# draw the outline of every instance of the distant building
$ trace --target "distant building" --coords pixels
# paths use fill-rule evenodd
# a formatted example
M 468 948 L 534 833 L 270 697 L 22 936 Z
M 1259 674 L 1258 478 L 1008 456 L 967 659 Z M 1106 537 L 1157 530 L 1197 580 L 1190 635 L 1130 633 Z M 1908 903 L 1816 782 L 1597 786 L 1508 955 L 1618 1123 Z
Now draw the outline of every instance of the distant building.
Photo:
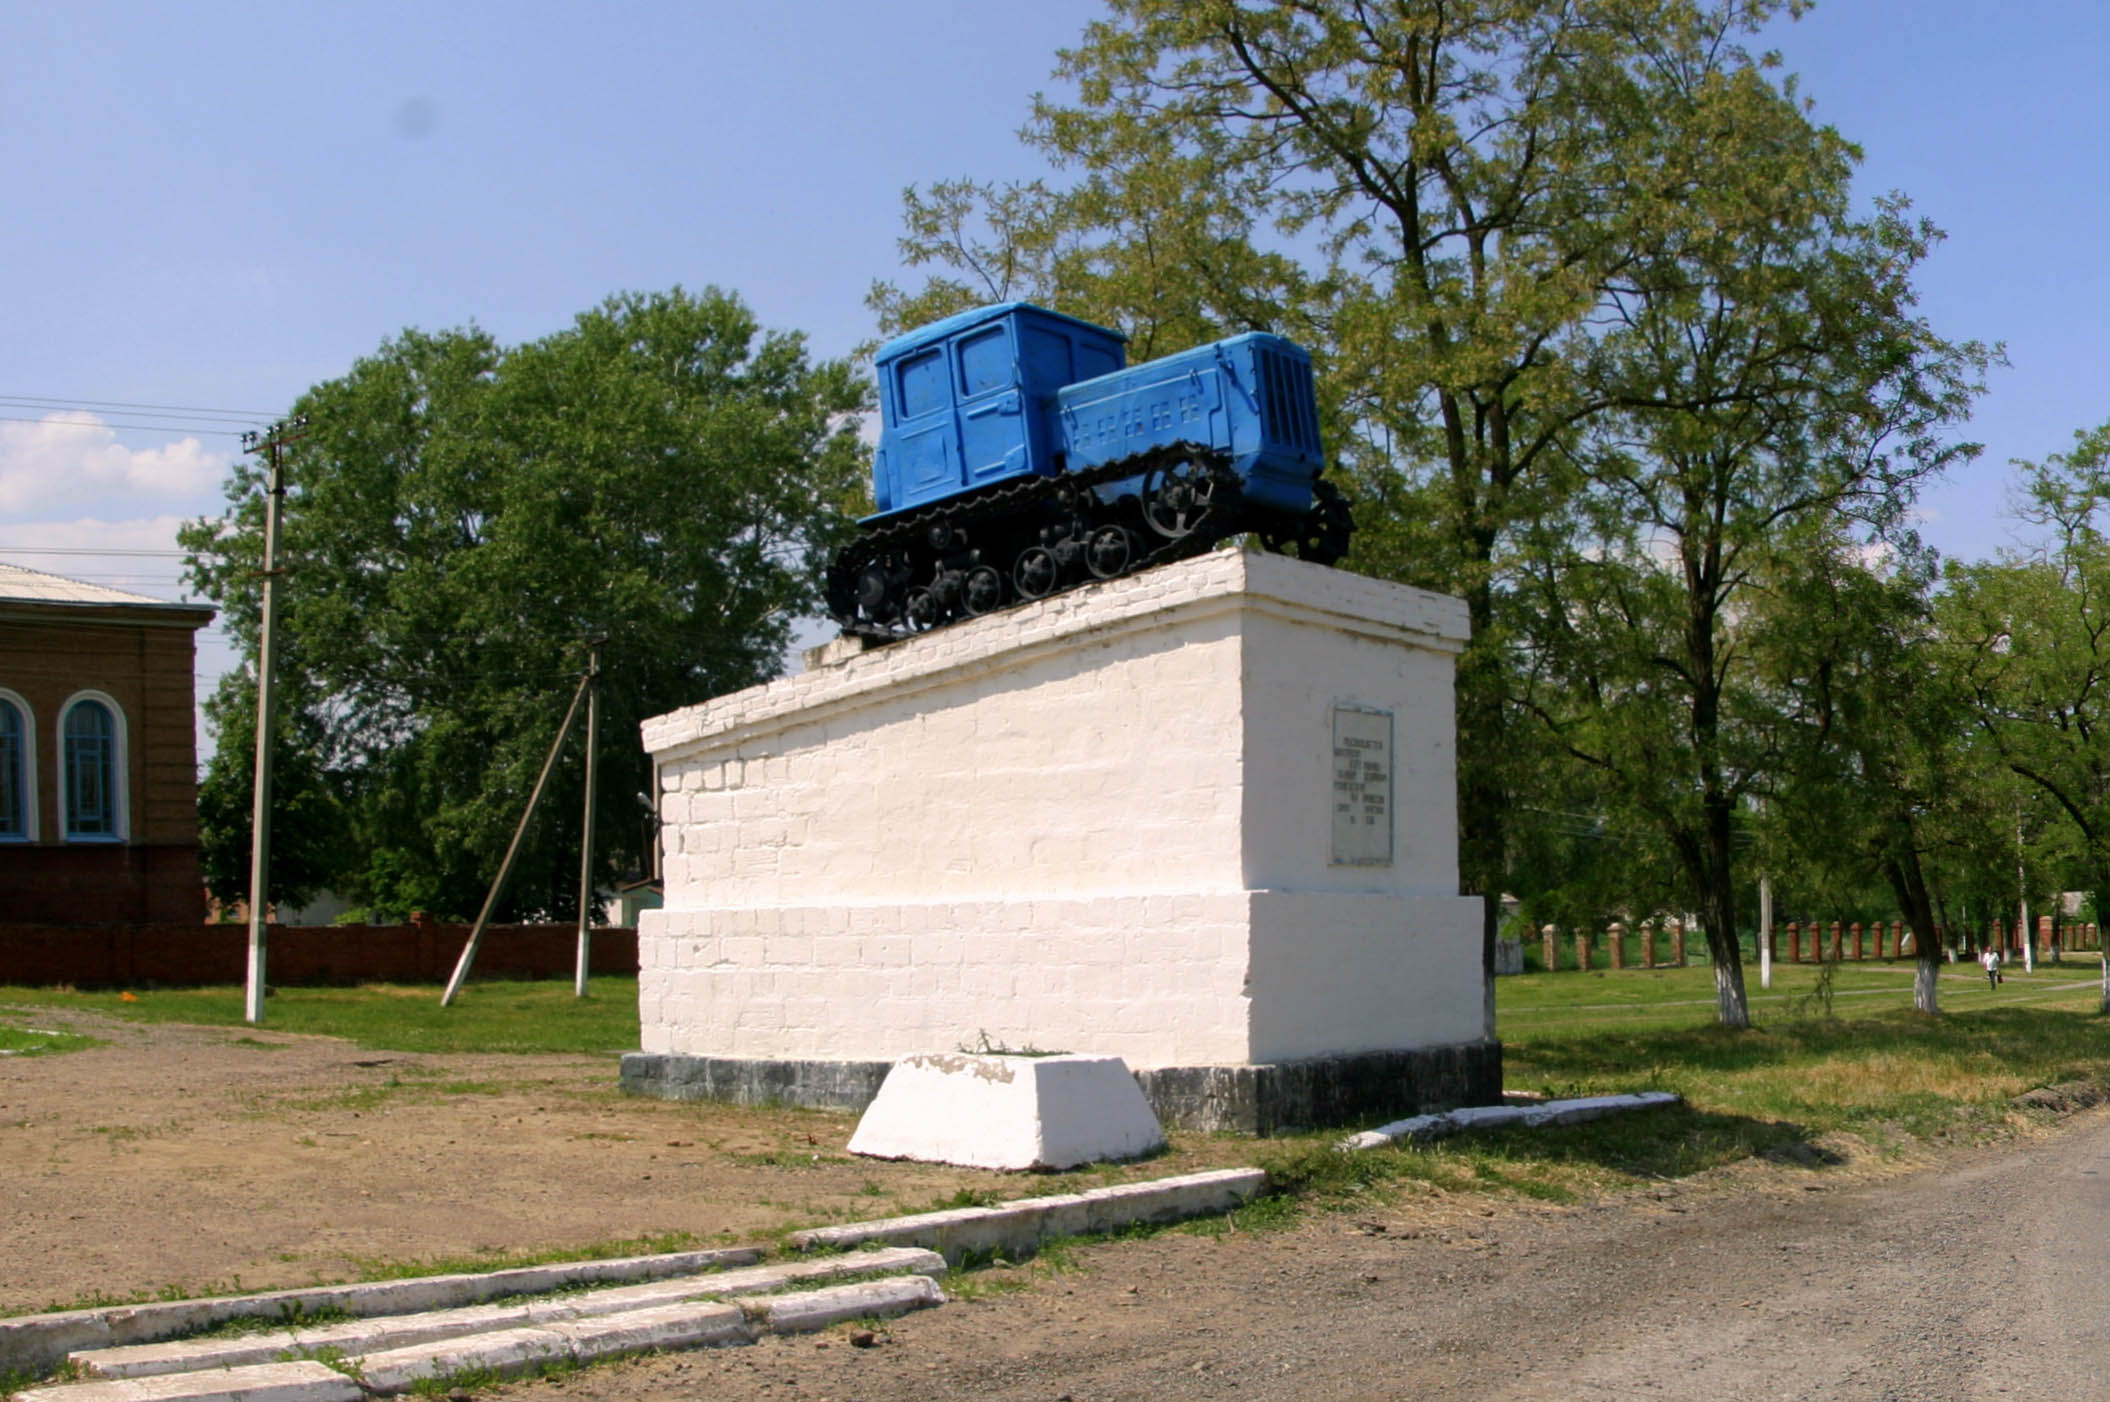
M 64 923 L 203 920 L 204 902 L 198 860 L 194 699 L 195 632 L 215 616 L 211 607 L 166 602 L 0 563 L 0 923 Z

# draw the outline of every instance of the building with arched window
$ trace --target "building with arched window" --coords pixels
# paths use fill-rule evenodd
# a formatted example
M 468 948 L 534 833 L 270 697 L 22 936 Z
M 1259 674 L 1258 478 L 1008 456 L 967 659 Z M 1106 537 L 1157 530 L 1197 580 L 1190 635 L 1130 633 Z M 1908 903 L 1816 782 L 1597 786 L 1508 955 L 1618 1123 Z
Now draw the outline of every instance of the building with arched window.
M 194 699 L 195 633 L 215 616 L 210 607 L 166 602 L 0 563 L 0 923 L 93 923 L 202 920 L 205 905 L 198 868 Z

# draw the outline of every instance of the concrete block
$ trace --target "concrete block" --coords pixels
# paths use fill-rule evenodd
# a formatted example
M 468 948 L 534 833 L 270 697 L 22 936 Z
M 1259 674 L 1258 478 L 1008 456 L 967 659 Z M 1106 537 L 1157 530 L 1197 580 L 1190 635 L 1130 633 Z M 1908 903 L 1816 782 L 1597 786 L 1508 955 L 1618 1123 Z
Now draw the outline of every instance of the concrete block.
M 650 1351 L 719 1346 L 752 1342 L 753 1336 L 742 1309 L 734 1304 L 709 1301 L 687 1301 L 583 1319 L 554 1322 L 544 1327 L 568 1341 L 574 1358 L 584 1362 Z
M 549 1329 L 529 1327 L 507 1329 L 363 1355 L 355 1360 L 364 1389 L 383 1396 L 409 1391 L 418 1381 L 472 1371 L 487 1371 L 502 1377 L 518 1376 L 540 1365 L 564 1360 L 570 1357 L 570 1343 L 564 1336 Z
M 1119 1057 L 1064 1055 L 1039 1057 L 926 1053 L 896 1062 L 849 1142 L 850 1153 L 1000 1169 L 1067 1168 L 1099 1160 L 1132 1158 L 1162 1146 L 1165 1137 L 1133 1077 Z
M 1484 1041 L 1476 905 L 1457 896 L 1452 667 L 1467 627 L 1458 601 L 1277 557 L 1224 550 L 837 660 L 828 666 L 645 722 L 642 735 L 663 775 L 724 776 L 739 801 L 668 825 L 667 916 L 641 930 L 643 966 L 641 1051 L 727 1062 L 869 1065 L 976 1039 L 1120 1056 L 1136 1071 L 1250 1066 L 1469 1046 Z M 1428 1106 L 1359 1074 L 1341 1078 L 1348 1116 Z M 819 981 L 780 998 L 758 994 L 754 976 L 798 970 Z M 1323 1117 L 1262 1109 L 1239 1126 L 1307 1123 Z M 1384 741 L 1342 730 L 1342 716 L 1382 717 Z M 1381 812 L 1383 828 L 1344 846 L 1348 808 L 1360 824 Z M 844 929 L 857 949 L 778 935 Z
M 1346 1150 L 1374 1148 L 1399 1141 L 1426 1141 L 1462 1132 L 1578 1123 L 1612 1114 L 1678 1104 L 1682 1098 L 1674 1092 L 1649 1092 L 1569 1099 L 1530 1105 L 1479 1105 L 1411 1117 L 1345 1138 L 1337 1147 Z
M 0 1369 L 46 1369 L 76 1351 L 150 1342 L 207 1329 L 236 1318 L 271 1317 L 331 1308 L 362 1317 L 461 1307 L 504 1296 L 596 1283 L 660 1279 L 757 1261 L 760 1249 L 743 1247 L 600 1260 L 482 1273 L 466 1273 L 351 1285 L 310 1287 L 226 1297 L 68 1311 L 0 1319 Z
M 25 1389 L 14 1394 L 16 1402 L 363 1402 L 365 1394 L 353 1379 L 318 1362 L 301 1361 L 231 1369 L 54 1385 Z
M 874 1242 L 927 1247 L 951 1261 L 999 1250 L 1014 1257 L 1030 1254 L 1043 1241 L 1091 1232 L 1110 1232 L 1135 1224 L 1173 1221 L 1227 1211 L 1259 1194 L 1266 1186 L 1266 1174 L 1257 1167 L 1209 1171 L 1073 1194 L 1024 1199 L 991 1207 L 957 1209 L 793 1232 L 790 1241 L 798 1249 L 847 1249 Z
M 351 1356 L 525 1325 L 533 1321 L 534 1307 L 525 1303 L 432 1310 L 348 1321 L 332 1325 L 269 1331 L 224 1339 L 195 1339 L 74 1352 L 69 1359 L 105 1377 L 136 1377 L 207 1368 L 223 1368 L 312 1356 L 330 1348 Z M 566 1301 L 592 1299 L 592 1294 L 565 1297 Z
M 944 1296 L 937 1283 L 924 1275 L 893 1277 L 792 1294 L 744 1297 L 736 1302 L 751 1320 L 776 1334 L 813 1332 L 836 1323 L 872 1316 L 890 1318 L 944 1303 Z

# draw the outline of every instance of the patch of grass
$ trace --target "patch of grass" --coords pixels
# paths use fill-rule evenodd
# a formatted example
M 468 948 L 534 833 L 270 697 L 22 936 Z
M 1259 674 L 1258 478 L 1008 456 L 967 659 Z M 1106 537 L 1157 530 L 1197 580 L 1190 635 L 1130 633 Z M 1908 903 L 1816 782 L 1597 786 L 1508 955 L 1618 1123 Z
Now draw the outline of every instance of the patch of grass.
M 570 1358 L 552 1358 L 533 1365 L 524 1370 L 502 1374 L 496 1370 L 480 1367 L 459 1370 L 419 1380 L 412 1384 L 410 1391 L 412 1396 L 437 1402 L 460 1395 L 471 1395 L 491 1391 L 506 1382 L 515 1382 L 563 1380 L 579 1372 L 582 1365 Z
M 101 1040 L 90 1036 L 49 1029 L 0 1025 L 0 1057 L 35 1057 L 61 1054 L 89 1049 L 103 1044 Z
M 275 1313 L 235 1317 L 181 1337 L 193 1339 L 230 1339 L 295 1328 L 311 1328 L 350 1322 L 358 1317 L 334 1305 L 309 1309 L 296 1302 Z
M 764 1151 L 728 1154 L 727 1161 L 733 1164 L 746 1167 L 770 1167 L 796 1169 L 810 1169 L 825 1166 L 846 1164 L 852 1162 L 848 1156 L 815 1152 L 810 1149 L 780 1149 Z
M 664 1254 L 700 1249 L 700 1239 L 688 1231 L 672 1231 L 632 1238 L 610 1239 L 581 1246 L 533 1251 L 490 1251 L 403 1261 L 386 1258 L 351 1258 L 356 1280 L 361 1282 L 413 1278 L 445 1274 L 482 1272 L 567 1262 L 631 1256 Z
M 19 1392 L 35 1386 L 73 1383 L 87 1381 L 88 1375 L 84 1367 L 70 1359 L 61 1361 L 51 1369 L 42 1373 L 20 1368 L 0 1369 L 0 1399 L 11 1399 Z
M 265 1007 L 265 1022 L 272 1033 L 335 1035 L 368 1049 L 436 1053 L 465 1052 L 614 1054 L 640 1045 L 635 978 L 597 978 L 590 997 L 576 998 L 568 981 L 472 980 L 451 1007 L 441 1007 L 439 986 L 368 984 L 352 987 L 289 987 L 276 989 Z M 244 1027 L 244 990 L 235 984 L 197 988 L 133 990 L 128 1003 L 119 992 L 0 986 L 0 1006 L 81 1010 L 130 1021 Z
M 228 1045 L 240 1046 L 253 1049 L 272 1051 L 287 1049 L 293 1043 L 267 1041 L 251 1036 L 244 1036 L 229 1039 Z

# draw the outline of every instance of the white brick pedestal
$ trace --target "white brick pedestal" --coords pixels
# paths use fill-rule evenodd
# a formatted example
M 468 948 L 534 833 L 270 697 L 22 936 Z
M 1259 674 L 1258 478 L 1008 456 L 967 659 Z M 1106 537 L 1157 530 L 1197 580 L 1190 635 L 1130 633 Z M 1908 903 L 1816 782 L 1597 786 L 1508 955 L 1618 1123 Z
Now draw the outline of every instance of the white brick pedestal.
M 866 652 L 832 644 L 806 673 L 647 721 L 643 738 L 659 769 L 666 903 L 640 919 L 641 1052 L 624 1059 L 624 1085 L 641 1093 L 863 1106 L 896 1058 L 919 1053 L 1010 1048 L 1122 1056 L 1166 1123 L 1267 1129 L 1361 1114 L 1441 1108 L 1499 1096 L 1499 1050 L 1484 1025 L 1478 899 L 1457 896 L 1452 670 L 1467 628 L 1459 601 L 1275 556 L 1226 549 Z

